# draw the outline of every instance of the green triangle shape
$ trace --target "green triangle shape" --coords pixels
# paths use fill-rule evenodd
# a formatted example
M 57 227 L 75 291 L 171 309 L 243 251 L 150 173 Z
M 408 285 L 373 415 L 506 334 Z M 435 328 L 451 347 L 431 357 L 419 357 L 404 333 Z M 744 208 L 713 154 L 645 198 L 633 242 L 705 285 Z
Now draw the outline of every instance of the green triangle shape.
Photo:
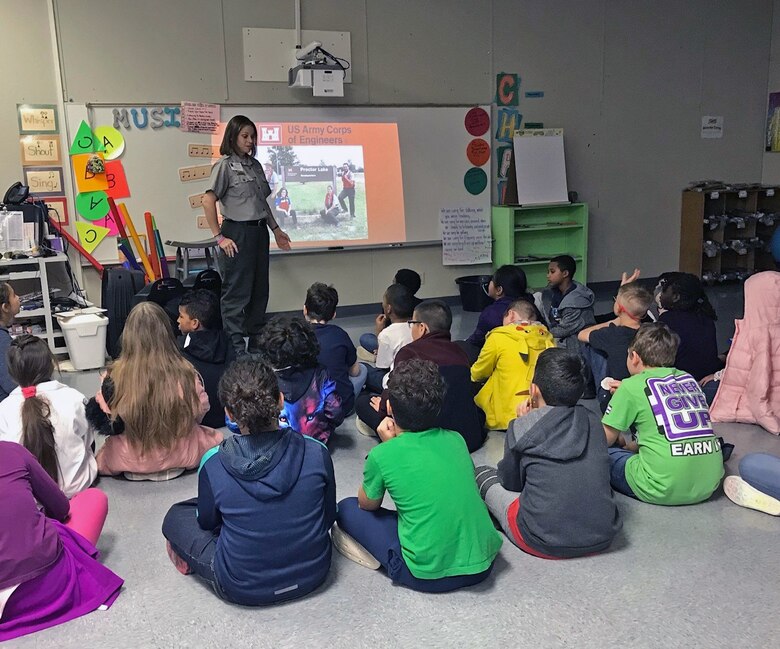
M 95 136 L 87 122 L 82 120 L 68 154 L 73 155 L 95 152 L 105 152 L 105 148 L 99 138 Z

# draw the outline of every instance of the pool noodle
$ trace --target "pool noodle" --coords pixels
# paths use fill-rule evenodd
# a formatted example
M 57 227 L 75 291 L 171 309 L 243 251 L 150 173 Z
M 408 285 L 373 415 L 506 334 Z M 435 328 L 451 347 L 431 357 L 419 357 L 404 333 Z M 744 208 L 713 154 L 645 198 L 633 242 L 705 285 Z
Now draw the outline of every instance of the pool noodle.
M 149 280 L 149 281 L 154 282 L 156 278 L 148 257 L 142 245 L 125 204 L 121 202 L 118 207 L 122 215 L 123 219 L 131 238 L 137 249 L 143 266 Z

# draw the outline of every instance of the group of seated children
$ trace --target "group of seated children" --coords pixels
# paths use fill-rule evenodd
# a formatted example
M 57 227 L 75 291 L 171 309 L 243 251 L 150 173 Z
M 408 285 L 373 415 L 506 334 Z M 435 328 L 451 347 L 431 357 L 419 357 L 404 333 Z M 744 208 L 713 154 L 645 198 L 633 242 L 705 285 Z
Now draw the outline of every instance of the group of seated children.
M 245 605 L 267 604 L 303 596 L 323 583 L 330 567 L 332 546 L 367 568 L 382 569 L 396 583 L 425 592 L 445 592 L 487 579 L 503 541 L 491 522 L 491 514 L 512 543 L 531 555 L 554 560 L 590 555 L 607 549 L 623 524 L 612 490 L 639 500 L 662 505 L 694 504 L 710 498 L 724 475 L 722 446 L 713 433 L 707 401 L 699 383 L 720 385 L 714 403 L 733 401 L 736 383 L 750 384 L 749 372 L 730 356 L 721 382 L 711 376 L 720 366 L 714 336 L 714 312 L 697 278 L 679 272 L 662 276 L 659 294 L 660 322 L 642 324 L 654 295 L 624 274 L 611 319 L 595 325 L 593 292 L 574 280 L 576 262 L 564 255 L 549 262 L 547 287 L 537 299 L 529 293 L 522 268 L 507 265 L 497 270 L 486 291 L 494 298 L 467 341 L 451 340 L 452 312 L 444 300 L 415 298 L 420 275 L 403 269 L 385 292 L 375 334 L 361 337 L 362 356 L 375 360 L 375 366 L 363 365 L 349 336 L 335 324 L 338 291 L 320 282 L 309 287 L 301 316 L 270 319 L 258 339 L 259 355 L 235 360 L 221 325 L 218 299 L 208 291 L 193 291 L 180 302 L 178 344 L 167 313 L 151 301 L 137 305 L 126 320 L 119 357 L 110 364 L 92 401 L 52 378 L 55 362 L 46 342 L 26 334 L 12 340 L 0 326 L 0 348 L 7 347 L 7 365 L 0 362 L 0 387 L 7 383 L 10 393 L 0 406 L 0 641 L 56 624 L 114 602 L 123 581 L 97 562 L 95 546 L 107 513 L 107 497 L 92 486 L 97 475 L 121 475 L 130 480 L 168 480 L 198 466 L 198 497 L 172 506 L 162 525 L 169 556 L 181 573 L 198 575 L 223 599 Z M 367 455 L 357 496 L 336 503 L 335 476 L 327 445 L 335 429 L 354 408 L 360 429 L 382 441 Z M 740 504 L 780 516 L 780 458 L 748 455 L 725 486 L 727 495 Z M 766 306 L 765 292 L 780 293 L 780 272 L 747 281 L 745 331 L 779 326 L 776 306 Z M 506 430 L 504 456 L 497 467 L 473 467 L 469 454 L 484 443 L 487 428 Z M 0 323 L 9 324 L 19 307 L 11 287 L 0 283 Z M 593 379 L 605 411 L 602 420 L 579 402 Z M 771 352 L 759 339 L 741 337 L 739 323 L 734 348 Z M 773 409 L 755 417 L 756 423 L 775 425 Z M 93 429 L 108 435 L 96 455 Z M 397 510 L 381 507 L 386 491 Z M 214 429 L 225 425 L 237 434 L 224 436 Z M 736 407 L 745 407 L 744 387 Z M 772 384 L 771 367 L 762 375 Z

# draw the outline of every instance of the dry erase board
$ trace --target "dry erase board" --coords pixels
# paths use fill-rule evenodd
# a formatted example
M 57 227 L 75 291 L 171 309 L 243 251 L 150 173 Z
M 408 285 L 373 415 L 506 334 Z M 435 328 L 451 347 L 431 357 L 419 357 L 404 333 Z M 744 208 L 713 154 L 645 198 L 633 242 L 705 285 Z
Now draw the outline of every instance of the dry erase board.
M 480 188 L 481 173 L 490 178 L 490 155 L 481 157 L 482 167 L 475 167 L 469 145 L 475 138 L 464 126 L 469 107 L 289 107 L 221 106 L 222 124 L 238 113 L 246 115 L 258 125 L 258 161 L 275 163 L 276 180 L 287 189 L 292 209 L 296 209 L 298 228 L 293 230 L 289 217 L 284 224 L 297 250 L 309 247 L 385 245 L 398 242 L 441 241 L 439 216 L 441 208 L 490 208 L 490 187 Z M 147 106 L 148 122 L 144 128 L 143 107 L 136 106 L 128 127 L 118 124 L 126 145 L 121 158 L 130 193 L 125 202 L 138 227 L 146 210 L 154 214 L 163 239 L 198 240 L 207 238 L 200 197 L 210 184 L 203 167 L 212 163 L 219 135 L 183 132 L 175 126 L 160 126 L 151 119 L 152 106 Z M 87 106 L 85 112 L 92 127 L 114 124 L 115 111 L 123 106 Z M 108 240 L 95 251 L 102 262 L 115 259 L 112 243 Z M 352 203 L 347 193 L 339 202 L 348 170 L 356 189 Z M 334 192 L 330 205 L 338 207 L 333 224 L 325 207 L 329 184 Z M 82 111 L 69 110 L 70 130 L 75 133 Z M 483 138 L 490 142 L 489 123 Z M 162 113 L 163 119 L 172 119 L 171 113 Z

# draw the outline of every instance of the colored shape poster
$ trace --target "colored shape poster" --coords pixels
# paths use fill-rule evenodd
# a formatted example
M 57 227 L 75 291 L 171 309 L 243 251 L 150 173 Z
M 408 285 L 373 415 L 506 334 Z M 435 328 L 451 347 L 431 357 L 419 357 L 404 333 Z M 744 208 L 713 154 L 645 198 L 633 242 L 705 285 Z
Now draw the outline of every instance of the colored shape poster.
M 464 121 L 464 126 L 469 134 L 475 137 L 481 136 L 488 132 L 490 125 L 490 118 L 487 112 L 478 106 L 469 110 L 466 115 Z
M 104 152 L 103 144 L 98 142 L 89 125 L 84 121 L 82 121 L 72 143 L 69 153 L 73 155 L 96 152 Z
M 91 254 L 94 250 L 109 233 L 109 229 L 92 223 L 81 221 L 77 221 L 75 225 L 78 235 L 79 241 L 86 251 Z
M 490 219 L 490 214 L 482 208 L 464 207 L 440 208 L 440 219 L 442 242 L 443 265 L 462 265 L 492 263 L 492 239 Z
M 79 193 L 85 193 L 103 190 L 104 191 L 108 189 L 108 181 L 105 173 L 95 173 L 90 170 L 90 161 L 95 155 L 103 162 L 103 154 L 88 153 L 84 154 L 75 155 L 71 156 L 75 183 L 76 182 Z M 106 168 L 104 162 L 102 167 Z
M 81 193 L 76 196 L 76 210 L 83 218 L 89 221 L 97 221 L 105 217 L 109 211 L 108 197 L 105 191 L 95 191 L 93 192 Z
M 490 146 L 484 139 L 476 138 L 469 143 L 467 147 L 467 157 L 470 163 L 475 166 L 484 166 L 490 159 Z
M 125 141 L 123 136 L 117 129 L 112 126 L 103 125 L 99 126 L 94 129 L 94 134 L 98 142 L 102 145 L 105 150 L 105 160 L 113 160 L 119 157 L 123 153 L 125 146 Z
M 105 175 L 107 182 L 107 195 L 115 200 L 129 197 L 130 193 L 123 165 L 120 160 L 111 160 L 105 163 Z

